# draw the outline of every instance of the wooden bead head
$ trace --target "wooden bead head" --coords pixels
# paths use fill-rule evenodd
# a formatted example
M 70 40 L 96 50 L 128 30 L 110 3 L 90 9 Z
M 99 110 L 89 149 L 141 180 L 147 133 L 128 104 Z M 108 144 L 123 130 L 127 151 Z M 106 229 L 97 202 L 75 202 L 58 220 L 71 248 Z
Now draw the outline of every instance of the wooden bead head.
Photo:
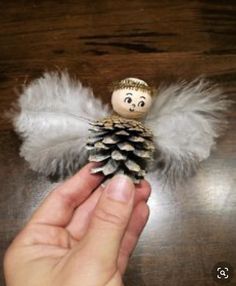
M 125 118 L 138 119 L 144 117 L 148 111 L 151 105 L 152 101 L 152 92 L 151 88 L 147 84 L 147 83 L 142 80 L 135 78 L 126 78 L 115 85 L 114 90 L 112 94 L 112 98 L 111 102 L 114 110 L 117 114 Z

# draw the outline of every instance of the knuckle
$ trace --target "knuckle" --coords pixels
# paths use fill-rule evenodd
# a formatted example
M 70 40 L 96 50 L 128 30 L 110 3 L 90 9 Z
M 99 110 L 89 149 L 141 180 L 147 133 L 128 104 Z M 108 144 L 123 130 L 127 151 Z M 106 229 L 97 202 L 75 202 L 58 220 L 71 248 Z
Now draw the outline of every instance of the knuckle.
M 107 224 L 115 226 L 121 228 L 126 224 L 127 217 L 123 214 L 113 214 L 115 213 L 110 210 L 100 208 L 96 210 L 94 216 L 95 214 L 95 218 Z
M 57 197 L 59 202 L 63 202 L 63 204 L 64 204 L 69 208 L 75 208 L 76 204 L 76 199 L 75 195 L 71 194 L 72 193 L 67 192 L 63 189 L 64 190 L 58 191 L 54 193 L 55 197 Z

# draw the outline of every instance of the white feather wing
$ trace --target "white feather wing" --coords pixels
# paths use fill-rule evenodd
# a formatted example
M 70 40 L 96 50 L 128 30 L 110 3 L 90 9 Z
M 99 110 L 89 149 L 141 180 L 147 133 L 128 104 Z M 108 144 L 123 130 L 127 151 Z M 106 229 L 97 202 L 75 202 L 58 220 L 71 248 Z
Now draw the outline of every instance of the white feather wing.
M 20 112 L 14 115 L 13 120 L 15 130 L 23 137 L 23 142 L 20 153 L 29 163 L 32 169 L 43 173 L 47 175 L 58 175 L 63 177 L 76 171 L 80 166 L 84 164 L 87 158 L 87 152 L 85 149 L 86 141 L 88 137 L 89 122 L 107 116 L 109 112 L 107 107 L 102 105 L 101 101 L 95 98 L 91 89 L 82 86 L 80 82 L 70 78 L 66 72 L 60 73 L 55 72 L 53 73 L 45 73 L 42 77 L 31 82 L 23 91 L 18 102 Z
M 165 87 L 161 87 L 157 92 L 157 96 L 150 112 L 146 119 L 145 124 L 152 129 L 154 136 L 154 140 L 157 148 L 156 161 L 156 167 L 158 167 L 161 174 L 165 176 L 170 181 L 174 181 L 192 175 L 198 166 L 199 162 L 207 158 L 215 144 L 215 140 L 222 132 L 226 125 L 226 121 L 224 116 L 230 103 L 223 94 L 221 90 L 217 86 L 213 86 L 203 79 L 199 78 L 189 83 L 182 82 Z

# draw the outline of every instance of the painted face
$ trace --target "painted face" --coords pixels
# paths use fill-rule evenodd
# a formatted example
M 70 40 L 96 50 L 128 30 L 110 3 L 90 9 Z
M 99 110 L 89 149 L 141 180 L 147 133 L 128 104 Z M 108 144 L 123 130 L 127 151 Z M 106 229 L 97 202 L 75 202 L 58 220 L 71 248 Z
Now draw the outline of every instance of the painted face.
M 112 106 L 115 112 L 121 116 L 127 118 L 133 119 L 142 117 L 146 114 L 149 109 L 151 105 L 152 101 L 151 95 L 147 92 L 139 90 L 135 90 L 127 88 L 122 88 L 124 89 L 119 89 L 114 91 L 112 95 Z

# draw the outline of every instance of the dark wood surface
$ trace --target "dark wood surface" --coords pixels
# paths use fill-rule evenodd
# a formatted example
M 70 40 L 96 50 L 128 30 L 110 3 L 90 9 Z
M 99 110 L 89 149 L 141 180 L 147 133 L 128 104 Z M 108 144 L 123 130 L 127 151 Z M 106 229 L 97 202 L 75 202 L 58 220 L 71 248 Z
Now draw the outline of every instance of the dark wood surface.
M 49 70 L 67 68 L 69 72 L 76 75 L 85 83 L 93 87 L 97 96 L 101 97 L 105 102 L 109 102 L 110 94 L 107 87 L 112 81 L 129 76 L 139 77 L 156 85 L 163 81 L 170 82 L 180 78 L 191 79 L 202 74 L 220 84 L 228 93 L 230 98 L 235 99 L 236 85 L 236 1 L 213 1 L 146 1 L 142 0 L 132 1 L 19 1 L 0 1 L 0 113 L 3 114 L 17 98 L 17 92 L 23 84 Z M 186 185 L 173 191 L 154 189 L 149 203 L 151 210 L 150 219 L 131 260 L 125 279 L 127 286 L 157 286 L 208 286 L 217 285 L 211 277 L 211 269 L 218 261 L 228 261 L 236 269 L 236 143 L 236 108 L 234 105 L 229 117 L 229 129 L 225 137 L 220 140 L 218 147 L 207 161 L 203 163 L 197 175 L 186 183 Z M 43 176 L 32 172 L 18 154 L 20 141 L 13 131 L 11 125 L 4 119 L 0 119 L 0 226 L 0 251 L 1 257 L 12 239 L 51 188 L 51 183 Z M 4 285 L 1 271 L 0 284 Z M 236 285 L 235 278 L 229 285 Z

